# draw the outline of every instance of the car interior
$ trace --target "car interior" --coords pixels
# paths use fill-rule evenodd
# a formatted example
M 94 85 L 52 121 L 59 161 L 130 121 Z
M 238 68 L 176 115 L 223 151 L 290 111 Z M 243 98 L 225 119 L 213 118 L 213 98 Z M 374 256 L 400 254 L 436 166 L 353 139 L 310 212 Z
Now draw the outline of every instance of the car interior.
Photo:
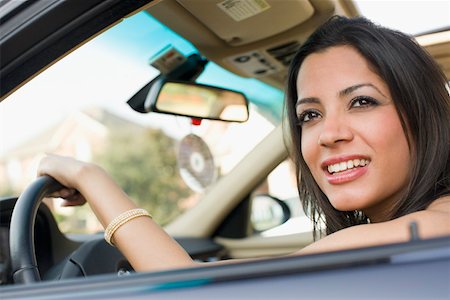
M 5 21 L 5 25 L 11 26 L 2 39 L 2 75 L 3 86 L 0 99 L 5 101 L 25 84 L 95 36 L 143 11 L 189 42 L 195 47 L 202 58 L 238 76 L 257 80 L 275 89 L 283 90 L 290 61 L 298 48 L 317 27 L 335 14 L 352 17 L 361 15 L 353 1 L 334 0 L 281 1 L 275 0 L 217 1 L 155 0 L 151 1 L 136 1 L 133 11 L 127 12 L 123 7 L 130 4 L 126 1 L 116 5 L 111 20 L 102 19 L 101 8 L 97 1 L 92 1 L 91 7 L 80 7 L 77 12 L 73 3 L 57 4 L 51 0 L 41 8 L 37 16 L 46 16 L 45 9 L 60 5 L 61 12 L 72 11 L 67 15 L 78 14 L 67 27 L 54 24 L 66 33 L 79 27 L 78 32 L 65 40 L 57 36 L 59 31 L 53 27 L 54 34 L 46 34 L 42 29 L 43 38 L 28 26 L 44 26 L 37 17 L 33 24 L 24 25 L 22 34 L 37 35 L 28 43 L 36 43 L 36 54 L 31 50 L 13 53 L 14 45 L 25 36 L 13 37 L 13 25 Z M 301 207 L 294 213 L 284 202 L 273 196 L 269 195 L 275 202 L 271 204 L 282 211 L 282 220 L 263 230 L 256 229 L 252 223 L 252 212 L 260 187 L 276 169 L 287 161 L 289 155 L 288 132 L 281 119 L 273 124 L 274 129 L 259 142 L 224 176 L 214 182 L 205 190 L 197 204 L 164 225 L 164 229 L 181 244 L 194 259 L 200 261 L 213 261 L 236 258 L 274 257 L 291 253 L 313 242 L 312 231 L 296 231 L 280 235 L 261 234 L 267 229 L 288 225 L 292 214 L 301 214 Z M 126 274 L 134 271 L 123 255 L 104 241 L 102 232 L 91 234 L 66 234 L 60 229 L 57 219 L 47 204 L 39 204 L 46 193 L 53 188 L 54 182 L 38 182 L 33 188 L 41 189 L 38 202 L 32 201 L 20 208 L 14 208 L 19 195 L 2 195 L 0 201 L 0 284 L 7 285 L 17 282 L 29 282 L 26 275 L 13 275 L 13 264 L 22 266 L 36 262 L 40 280 L 55 280 L 103 274 Z M 416 37 L 417 41 L 426 48 L 441 66 L 450 80 L 450 27 L 438 32 L 429 32 Z M 202 71 L 201 59 L 185 69 L 192 73 L 172 77 L 176 80 L 194 82 Z M 132 99 L 122 99 L 138 112 L 147 100 L 148 90 L 142 89 L 146 95 L 137 93 Z M 11 220 L 15 209 L 30 211 L 17 217 L 15 222 Z M 94 33 L 85 29 L 97 15 L 97 25 L 89 27 Z M 90 10 L 92 14 L 88 22 L 82 22 L 82 15 L 86 16 Z M 2 7 L 11 13 L 14 9 L 10 3 Z M 163 108 L 146 106 L 154 113 Z M 46 52 L 37 50 L 50 45 L 52 49 Z M 22 64 L 32 66 L 25 70 L 18 70 Z M 155 86 L 155 81 L 150 81 L 148 87 Z M 171 115 L 178 115 L 184 112 L 176 112 Z M 276 107 L 282 107 L 282 103 L 277 103 Z

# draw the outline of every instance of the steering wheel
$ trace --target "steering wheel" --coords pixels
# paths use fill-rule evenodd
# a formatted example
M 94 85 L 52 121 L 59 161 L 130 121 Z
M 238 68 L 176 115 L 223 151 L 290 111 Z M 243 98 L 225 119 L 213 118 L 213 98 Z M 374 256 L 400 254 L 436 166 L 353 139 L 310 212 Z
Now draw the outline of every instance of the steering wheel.
M 41 281 L 37 265 L 34 243 L 34 228 L 35 220 L 40 203 L 45 196 L 62 188 L 61 184 L 51 177 L 47 176 L 42 176 L 35 180 L 32 184 L 28 186 L 18 199 L 16 203 L 12 214 L 10 228 L 10 251 L 14 282 L 19 283 L 28 283 Z
M 43 176 L 38 178 L 30 185 L 25 190 L 18 199 L 13 210 L 10 227 L 10 246 L 11 262 L 13 274 L 13 279 L 15 283 L 30 283 L 37 282 L 41 280 L 40 274 L 38 269 L 34 241 L 34 233 L 35 221 L 40 203 L 44 197 L 64 187 L 50 176 Z M 118 274 L 133 271 L 127 260 L 118 249 L 107 244 L 101 234 L 101 237 L 88 240 L 81 245 L 67 257 L 64 264 L 60 264 L 56 266 L 52 273 L 53 279 L 58 279 L 69 278 L 99 274 L 118 273 Z

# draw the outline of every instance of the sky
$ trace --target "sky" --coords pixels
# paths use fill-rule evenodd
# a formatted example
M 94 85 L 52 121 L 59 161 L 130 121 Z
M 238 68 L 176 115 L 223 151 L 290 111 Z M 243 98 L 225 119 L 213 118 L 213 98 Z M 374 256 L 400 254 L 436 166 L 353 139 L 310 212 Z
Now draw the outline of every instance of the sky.
M 51 68 L 74 70 L 61 76 L 56 73 L 45 72 L 39 76 L 34 88 L 25 86 L 0 104 L 0 155 L 29 137 L 56 122 L 57 116 L 51 113 L 53 109 L 64 110 L 66 101 L 82 106 L 95 101 L 115 110 L 115 105 L 111 99 L 123 99 L 129 96 L 129 91 L 147 83 L 149 79 L 155 76 L 154 71 L 148 67 L 148 54 L 156 46 L 151 43 L 152 39 L 145 38 L 146 35 L 155 35 L 149 28 L 148 30 L 136 34 L 140 34 L 144 36 L 134 36 L 127 31 L 116 30 L 103 37 L 103 43 L 118 38 L 140 39 L 144 43 L 149 43 L 144 47 L 127 49 L 133 54 L 134 60 L 122 59 L 115 53 L 93 47 L 88 43 L 82 49 L 71 54 L 71 59 L 62 61 Z M 410 34 L 417 34 L 441 27 L 450 26 L 450 0 L 424 0 L 420 1 L 408 0 L 386 1 L 380 0 L 355 0 L 357 6 L 364 15 L 373 21 L 387 27 L 400 30 Z M 110 76 L 105 82 L 114 82 L 126 87 L 123 94 L 111 94 L 111 90 L 107 84 L 100 89 L 96 88 L 88 97 L 79 93 L 80 91 L 71 84 L 75 82 L 84 89 L 93 83 L 100 84 L 97 79 L 103 76 Z M 79 69 L 80 62 L 87 59 L 104 67 L 100 68 L 107 71 L 107 75 L 93 72 L 87 72 Z M 60 89 L 58 94 L 62 101 L 55 101 L 46 97 L 48 90 Z M 188 53 L 193 50 L 189 44 L 183 43 L 175 45 Z M 24 105 L 20 105 L 21 99 L 34 99 L 39 97 L 41 101 L 23 101 Z M 133 72 L 127 73 L 122 70 L 129 70 L 132 66 Z M 231 80 L 233 77 L 226 77 L 225 82 Z M 17 116 L 20 112 L 21 118 L 17 121 Z M 141 119 L 149 119 L 144 114 Z M 114 70 L 110 61 L 114 61 Z M 39 115 L 35 112 L 45 111 Z M 27 120 L 27 124 L 23 124 L 23 120 Z M 124 21 L 125 25 L 130 24 Z M 158 43 L 158 47 L 162 44 Z
M 406 33 L 415 35 L 438 28 L 446 27 L 450 26 L 450 0 L 358 0 L 354 1 L 362 14 L 377 23 L 384 26 L 402 31 Z

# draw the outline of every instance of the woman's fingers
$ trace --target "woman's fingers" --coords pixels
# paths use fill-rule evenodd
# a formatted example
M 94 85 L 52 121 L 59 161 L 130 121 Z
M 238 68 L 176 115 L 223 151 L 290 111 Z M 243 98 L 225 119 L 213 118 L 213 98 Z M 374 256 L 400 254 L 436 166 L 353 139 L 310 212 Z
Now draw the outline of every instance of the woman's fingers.
M 85 204 L 86 202 L 85 198 L 80 195 L 82 194 L 78 194 L 78 197 L 73 198 L 69 199 L 64 199 L 64 200 L 61 204 L 61 206 L 66 207 L 75 206 L 79 206 Z
M 64 188 L 60 190 L 53 193 L 48 196 L 50 197 L 57 198 L 61 198 L 64 200 L 61 204 L 61 206 L 76 206 L 85 204 L 86 202 L 85 198 L 76 190 L 71 188 Z
M 67 198 L 75 194 L 76 190 L 69 188 L 63 188 L 59 190 L 52 193 L 48 195 L 48 197 L 57 198 Z
M 58 197 L 65 200 L 62 204 L 62 206 L 72 206 L 85 204 L 86 200 L 78 191 L 79 187 L 79 180 L 82 176 L 80 175 L 86 170 L 91 170 L 91 164 L 76 160 L 72 158 L 68 157 L 51 154 L 47 154 L 41 161 L 38 168 L 38 176 L 44 175 L 48 175 L 52 177 L 62 184 L 64 187 L 50 196 L 54 197 Z M 93 170 L 98 170 L 94 168 Z

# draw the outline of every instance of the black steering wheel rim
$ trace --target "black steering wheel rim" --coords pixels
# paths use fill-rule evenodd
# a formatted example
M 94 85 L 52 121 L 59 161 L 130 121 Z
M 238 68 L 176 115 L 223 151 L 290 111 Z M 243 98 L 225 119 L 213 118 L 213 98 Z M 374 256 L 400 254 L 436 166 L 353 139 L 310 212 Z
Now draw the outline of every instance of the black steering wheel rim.
M 62 185 L 50 176 L 41 176 L 28 186 L 18 199 L 13 210 L 10 226 L 10 248 L 11 262 L 13 274 L 13 279 L 15 283 L 29 283 L 41 281 L 36 259 L 34 243 L 34 229 L 36 216 L 40 203 L 45 196 L 62 188 Z

